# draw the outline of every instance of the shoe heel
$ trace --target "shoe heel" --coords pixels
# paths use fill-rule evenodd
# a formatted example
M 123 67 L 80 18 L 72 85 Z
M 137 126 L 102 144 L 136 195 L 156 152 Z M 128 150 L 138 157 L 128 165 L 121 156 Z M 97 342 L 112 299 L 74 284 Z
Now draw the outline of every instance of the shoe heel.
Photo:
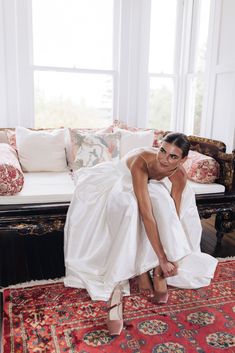
M 123 316 L 122 309 L 123 311 L 122 296 L 122 292 L 120 287 L 115 287 L 115 288 L 111 296 L 108 317 L 106 322 L 109 333 L 111 336 L 115 336 L 120 335 L 121 332 L 123 328 Z

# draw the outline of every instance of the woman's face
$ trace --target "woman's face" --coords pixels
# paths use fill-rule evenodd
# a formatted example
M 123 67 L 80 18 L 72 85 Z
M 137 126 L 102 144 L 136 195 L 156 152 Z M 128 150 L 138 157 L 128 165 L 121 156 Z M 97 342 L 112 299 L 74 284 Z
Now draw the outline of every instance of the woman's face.
M 181 149 L 173 144 L 163 141 L 163 142 L 160 147 L 158 154 L 158 158 L 159 164 L 161 168 L 173 169 L 183 164 L 187 158 L 188 157 L 182 157 L 183 153 Z

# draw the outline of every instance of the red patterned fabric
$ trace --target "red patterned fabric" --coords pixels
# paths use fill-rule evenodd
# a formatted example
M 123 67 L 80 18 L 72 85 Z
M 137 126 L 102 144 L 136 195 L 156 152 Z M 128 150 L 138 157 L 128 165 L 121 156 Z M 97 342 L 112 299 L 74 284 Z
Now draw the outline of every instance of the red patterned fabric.
M 183 166 L 185 168 L 188 178 L 196 182 L 201 183 L 213 183 L 219 177 L 220 169 L 219 163 L 214 159 L 213 158 L 200 153 L 195 151 L 189 151 L 189 154 L 187 159 Z
M 13 195 L 16 193 L 20 192 L 23 186 L 24 182 L 24 176 L 19 162 L 15 151 L 10 145 L 5 143 L 0 143 L 0 181 L 1 179 L 0 186 L 0 195 L 4 196 L 7 195 Z
M 210 286 L 195 290 L 185 290 L 174 288 L 169 289 L 169 300 L 167 304 L 158 305 L 149 298 L 139 294 L 137 288 L 135 279 L 131 284 L 131 295 L 124 298 L 124 328 L 120 336 L 110 337 L 105 324 L 107 313 L 107 303 L 99 301 L 91 302 L 86 290 L 80 289 L 65 288 L 62 283 L 44 285 L 18 289 L 6 289 L 3 295 L 4 305 L 3 328 L 3 353 L 40 352 L 53 352 L 94 353 L 98 352 L 109 353 L 209 353 L 235 353 L 235 323 L 234 319 L 235 305 L 234 289 L 235 279 L 235 261 L 219 262 L 215 276 Z

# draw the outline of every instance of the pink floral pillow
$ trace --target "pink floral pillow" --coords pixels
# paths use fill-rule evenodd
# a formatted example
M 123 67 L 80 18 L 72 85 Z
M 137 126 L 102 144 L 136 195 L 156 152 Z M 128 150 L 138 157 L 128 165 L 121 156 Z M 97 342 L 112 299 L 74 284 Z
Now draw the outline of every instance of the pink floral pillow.
M 189 151 L 189 154 L 187 159 L 183 166 L 185 168 L 188 178 L 196 182 L 201 183 L 213 183 L 219 177 L 220 169 L 219 163 L 214 159 L 211 157 L 207 156 L 195 151 Z
M 24 176 L 19 163 L 15 150 L 8 144 L 4 143 L 0 143 L 0 196 L 13 195 L 21 191 L 24 183 Z

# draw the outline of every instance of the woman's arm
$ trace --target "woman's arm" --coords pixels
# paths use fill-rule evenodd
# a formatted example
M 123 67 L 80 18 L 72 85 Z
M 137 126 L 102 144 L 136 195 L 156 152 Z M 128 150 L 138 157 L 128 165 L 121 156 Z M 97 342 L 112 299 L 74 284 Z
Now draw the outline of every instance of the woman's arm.
M 132 179 L 134 191 L 136 196 L 141 217 L 144 224 L 147 235 L 150 242 L 159 260 L 159 263 L 161 267 L 165 277 L 171 276 L 175 274 L 176 268 L 172 263 L 168 261 L 160 240 L 157 224 L 153 214 L 151 201 L 148 190 L 148 177 L 147 168 L 145 162 L 141 158 L 137 158 L 132 165 L 131 168 Z
M 184 189 L 187 181 L 187 177 L 186 173 L 182 167 L 172 176 L 170 177 L 169 178 L 172 183 L 172 186 L 171 195 L 174 201 L 176 209 L 178 215 L 179 217 L 180 211 L 180 207 L 182 195 Z

